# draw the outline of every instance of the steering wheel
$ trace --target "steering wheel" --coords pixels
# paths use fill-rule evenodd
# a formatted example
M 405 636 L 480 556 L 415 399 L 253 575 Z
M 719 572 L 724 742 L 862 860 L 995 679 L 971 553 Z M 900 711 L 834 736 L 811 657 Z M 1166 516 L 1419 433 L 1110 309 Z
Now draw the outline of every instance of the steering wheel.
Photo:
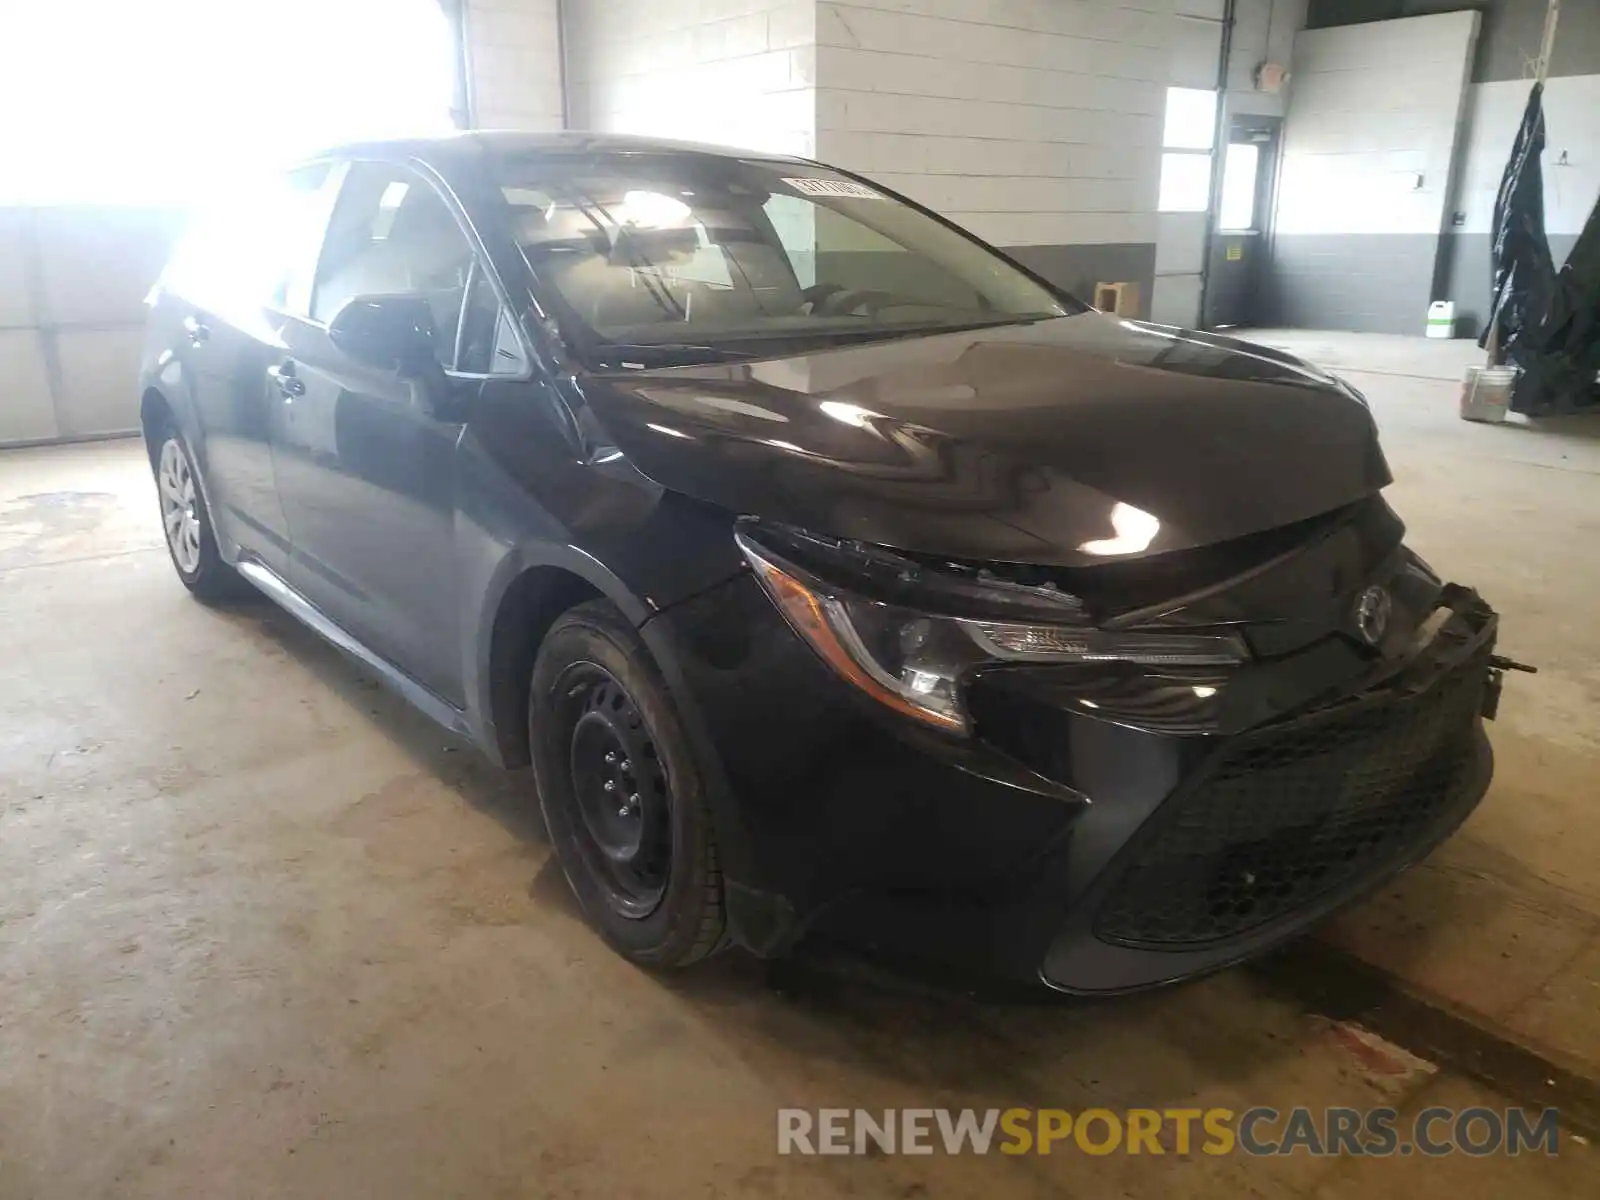
M 858 288 L 848 288 L 832 283 L 821 283 L 802 290 L 802 297 L 809 303 L 811 313 L 818 315 L 873 315 L 882 308 L 893 304 L 896 300 L 895 294 L 882 290 Z

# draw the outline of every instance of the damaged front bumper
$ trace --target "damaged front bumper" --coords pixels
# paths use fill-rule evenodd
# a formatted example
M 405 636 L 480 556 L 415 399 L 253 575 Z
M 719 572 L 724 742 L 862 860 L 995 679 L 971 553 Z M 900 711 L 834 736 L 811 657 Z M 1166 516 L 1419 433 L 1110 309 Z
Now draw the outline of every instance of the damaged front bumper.
M 1113 856 L 1071 908 L 1044 957 L 1040 975 L 1055 988 L 1086 992 L 1123 990 L 1188 976 L 1252 956 L 1296 934 L 1425 856 L 1453 832 L 1483 797 L 1492 773 L 1492 753 L 1482 723 L 1498 701 L 1500 670 L 1493 652 L 1498 618 L 1475 593 L 1453 585 L 1444 589 L 1430 642 L 1415 656 L 1356 691 L 1239 735 L 1212 739 L 1178 784 Z
M 805 935 L 839 938 L 870 949 L 1092 994 L 1151 986 L 1215 969 L 1279 944 L 1426 854 L 1465 818 L 1487 789 L 1492 762 L 1481 720 L 1498 691 L 1495 613 L 1468 588 L 1438 590 L 1427 643 L 1392 656 L 1351 649 L 1334 634 L 1240 674 L 1011 667 L 976 681 L 971 693 L 977 736 L 945 739 L 887 715 L 839 680 L 789 629 L 748 575 L 660 615 L 651 625 L 675 659 L 714 764 L 712 799 L 735 937 L 758 954 L 781 953 Z

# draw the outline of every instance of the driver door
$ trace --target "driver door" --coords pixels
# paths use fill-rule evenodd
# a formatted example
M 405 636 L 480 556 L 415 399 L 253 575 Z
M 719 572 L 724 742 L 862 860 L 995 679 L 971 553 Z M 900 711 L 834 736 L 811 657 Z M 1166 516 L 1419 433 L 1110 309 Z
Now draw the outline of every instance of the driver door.
M 280 413 L 274 449 L 277 481 L 292 541 L 289 582 L 328 617 L 436 695 L 458 707 L 464 701 L 455 543 L 457 453 L 465 408 L 484 377 L 456 372 L 461 332 L 484 325 L 483 304 L 499 307 L 469 240 L 451 207 L 431 182 L 401 163 L 357 162 L 349 168 L 324 241 L 306 317 L 291 322 L 283 337 L 286 352 L 268 371 Z M 432 308 L 439 372 L 416 380 L 359 363 L 332 344 L 327 325 L 349 299 L 372 294 L 422 294 Z

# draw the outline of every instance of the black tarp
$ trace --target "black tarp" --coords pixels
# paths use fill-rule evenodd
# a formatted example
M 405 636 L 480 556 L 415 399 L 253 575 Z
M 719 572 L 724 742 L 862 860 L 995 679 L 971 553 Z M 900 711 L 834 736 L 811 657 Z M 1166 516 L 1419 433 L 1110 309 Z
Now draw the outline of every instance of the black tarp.
M 1534 83 L 1497 196 L 1493 219 L 1491 316 L 1480 344 L 1487 346 L 1497 330 L 1494 363 L 1512 362 L 1519 369 L 1509 407 L 1528 416 L 1564 413 L 1595 405 L 1600 399 L 1595 383 L 1600 366 L 1600 203 L 1595 208 L 1559 276 L 1554 267 L 1544 224 L 1542 156 L 1546 140 L 1541 83 Z
M 1600 371 L 1600 203 L 1596 204 L 1567 260 L 1555 280 L 1538 323 L 1526 330 L 1512 357 L 1522 369 L 1512 390 L 1511 409 L 1531 416 L 1567 413 L 1600 404 L 1595 378 Z
M 1491 315 L 1479 345 L 1488 346 L 1492 332 L 1498 327 L 1495 362 L 1503 363 L 1509 358 L 1520 366 L 1528 331 L 1538 324 L 1550 294 L 1555 270 L 1545 230 L 1541 155 L 1545 146 L 1545 124 L 1542 102 L 1543 84 L 1534 84 L 1498 193 L 1493 214 Z

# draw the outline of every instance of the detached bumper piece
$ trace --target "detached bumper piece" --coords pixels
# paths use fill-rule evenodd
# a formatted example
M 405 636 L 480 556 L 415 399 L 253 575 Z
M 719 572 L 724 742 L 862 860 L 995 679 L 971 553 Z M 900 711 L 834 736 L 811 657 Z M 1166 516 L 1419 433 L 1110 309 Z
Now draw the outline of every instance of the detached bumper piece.
M 1070 918 L 1045 958 L 1045 981 L 1069 991 L 1124 990 L 1232 963 L 1284 940 L 1424 856 L 1460 824 L 1486 791 L 1492 763 L 1481 721 L 1493 699 L 1495 614 L 1472 592 L 1448 587 L 1442 599 L 1452 611 L 1430 645 L 1407 666 L 1360 693 L 1302 716 L 1217 741 L 1213 751 L 1196 766 L 1107 865 L 1086 898 L 1088 915 Z

